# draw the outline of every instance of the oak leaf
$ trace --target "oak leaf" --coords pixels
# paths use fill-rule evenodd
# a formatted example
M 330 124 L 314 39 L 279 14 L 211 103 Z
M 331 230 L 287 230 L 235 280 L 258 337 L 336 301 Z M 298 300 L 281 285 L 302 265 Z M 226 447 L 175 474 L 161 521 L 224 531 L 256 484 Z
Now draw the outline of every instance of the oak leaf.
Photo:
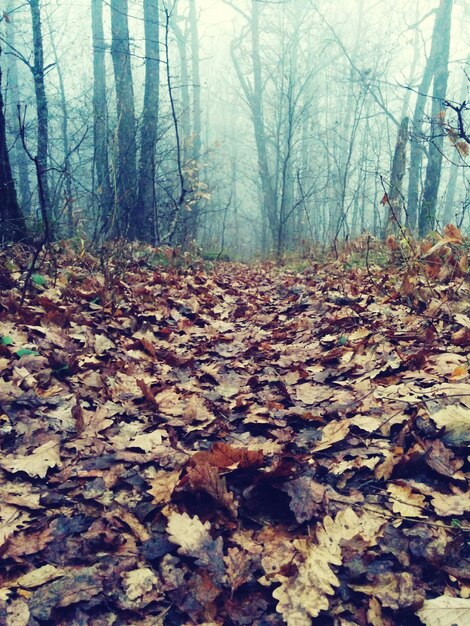
M 16 532 L 24 527 L 31 518 L 30 514 L 14 506 L 10 506 L 2 503 L 0 510 L 0 547 L 4 545 L 5 541 Z
M 143 567 L 127 572 L 122 575 L 122 584 L 129 602 L 124 602 L 124 605 L 130 608 L 142 608 L 155 601 L 163 599 L 164 595 L 161 581 L 150 568 Z
M 61 466 L 61 462 L 59 450 L 60 446 L 59 441 L 55 440 L 51 440 L 36 448 L 30 455 L 20 456 L 6 455 L 0 462 L 0 467 L 10 472 L 15 473 L 22 471 L 33 477 L 44 478 L 50 468 Z
M 403 483 L 391 483 L 387 485 L 387 490 L 391 496 L 392 506 L 393 512 L 405 517 L 427 517 L 423 514 L 425 507 L 425 498 L 423 495 L 415 493 L 409 486 Z
M 318 525 L 315 543 L 307 542 L 303 549 L 305 559 L 298 567 L 297 574 L 292 577 L 285 577 L 280 587 L 273 592 L 273 597 L 278 600 L 277 611 L 282 614 L 288 626 L 311 626 L 311 618 L 317 617 L 322 610 L 327 610 L 329 606 L 328 596 L 333 595 L 335 589 L 341 583 L 331 567 L 342 563 L 342 543 L 351 539 L 358 534 L 370 545 L 374 543 L 380 529 L 384 522 L 380 517 L 365 512 L 360 518 L 351 507 L 339 512 L 334 519 L 328 516 L 324 518 L 323 525 Z
M 202 523 L 198 516 L 191 517 L 186 513 L 181 514 L 175 511 L 171 511 L 168 517 L 168 524 L 167 528 L 170 541 L 180 546 L 178 550 L 179 554 L 197 559 L 197 563 L 211 571 L 218 580 L 222 579 L 225 573 L 225 567 L 223 561 L 223 541 L 220 536 L 215 540 L 211 537 L 210 532 L 211 524 L 208 522 Z
M 227 554 L 224 558 L 226 569 L 226 575 L 227 581 L 232 593 L 238 589 L 242 585 L 249 581 L 252 577 L 252 573 L 257 559 L 251 554 L 237 547 L 228 548 Z
M 238 505 L 233 494 L 228 491 L 225 478 L 222 479 L 217 468 L 207 463 L 198 463 L 188 468 L 186 479 L 190 487 L 194 490 L 199 490 L 204 491 L 212 497 L 217 502 L 223 506 L 236 518 Z
M 148 490 L 148 493 L 153 496 L 153 503 L 158 504 L 168 503 L 171 499 L 174 490 L 180 479 L 181 471 L 176 470 L 174 471 L 169 471 L 161 470 L 156 472 L 150 481 L 151 485 L 151 489 Z
M 372 583 L 367 585 L 350 585 L 352 589 L 366 594 L 378 598 L 383 606 L 397 610 L 409 607 L 415 608 L 419 607 L 424 603 L 425 595 L 423 584 L 415 580 L 409 572 L 399 573 L 388 572 L 383 574 L 378 574 L 371 577 Z
M 289 481 L 284 489 L 290 497 L 290 507 L 294 514 L 296 519 L 299 524 L 312 519 L 312 517 L 317 516 L 322 512 L 325 495 L 325 487 L 308 476 L 301 476 L 291 481 Z

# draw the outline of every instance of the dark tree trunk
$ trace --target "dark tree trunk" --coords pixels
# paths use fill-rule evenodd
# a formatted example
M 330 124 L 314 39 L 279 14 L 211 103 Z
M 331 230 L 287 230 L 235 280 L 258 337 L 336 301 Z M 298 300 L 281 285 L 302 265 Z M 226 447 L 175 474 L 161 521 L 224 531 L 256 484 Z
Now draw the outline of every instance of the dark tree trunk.
M 436 15 L 432 37 L 431 49 L 418 90 L 411 128 L 410 149 L 410 161 L 408 191 L 407 214 L 406 226 L 414 231 L 418 222 L 418 212 L 420 196 L 419 190 L 423 156 L 422 132 L 425 110 L 429 91 L 439 60 L 440 50 L 442 42 L 441 32 L 444 27 L 446 6 L 450 1 L 450 11 L 452 7 L 452 0 L 442 0 Z
M 151 225 L 156 218 L 155 213 L 155 188 L 156 150 L 158 134 L 160 65 L 159 34 L 159 0 L 144 0 L 145 46 L 145 83 L 144 104 L 141 131 L 141 146 L 139 172 L 138 201 L 135 224 L 135 236 L 140 239 L 149 240 L 152 232 Z
M 423 195 L 419 217 L 419 236 L 426 236 L 435 226 L 438 194 L 440 182 L 442 165 L 442 154 L 444 138 L 443 118 L 446 110 L 445 102 L 448 79 L 448 67 L 451 31 L 451 21 L 453 0 L 441 0 L 439 26 L 439 30 L 435 34 L 438 38 L 433 87 L 433 97 L 431 125 L 431 142 L 429 146 L 429 151 Z
M 402 220 L 403 204 L 402 184 L 406 169 L 406 148 L 408 140 L 409 117 L 405 117 L 402 121 L 399 129 L 394 154 L 391 172 L 390 185 L 389 191 L 387 195 L 388 217 L 385 224 L 384 234 L 390 231 L 396 231 L 401 225 Z
M 109 173 L 108 140 L 108 122 L 106 88 L 106 75 L 105 52 L 106 48 L 103 25 L 103 0 L 92 0 L 91 6 L 92 24 L 93 68 L 93 106 L 94 146 L 94 170 L 96 174 L 95 194 L 99 197 L 103 228 L 107 230 L 111 217 L 113 202 L 113 197 Z
M 26 229 L 23 215 L 18 203 L 9 157 L 6 135 L 6 129 L 2 88 L 2 71 L 0 66 L 0 243 L 4 241 L 18 241 L 26 236 Z
M 49 217 L 51 210 L 51 202 L 48 179 L 49 126 L 48 105 L 45 87 L 45 74 L 42 31 L 40 7 L 40 0 L 28 0 L 30 4 L 32 23 L 34 58 L 34 64 L 32 68 L 34 82 L 37 112 L 37 157 L 38 175 L 41 179 L 42 192 L 46 210 Z
M 128 20 L 128 0 L 111 0 L 112 56 L 114 71 L 117 108 L 117 125 L 118 153 L 116 170 L 117 212 L 113 229 L 113 234 L 117 236 L 129 235 L 135 238 L 136 207 L 137 155 L 135 110 L 133 82 L 131 65 Z

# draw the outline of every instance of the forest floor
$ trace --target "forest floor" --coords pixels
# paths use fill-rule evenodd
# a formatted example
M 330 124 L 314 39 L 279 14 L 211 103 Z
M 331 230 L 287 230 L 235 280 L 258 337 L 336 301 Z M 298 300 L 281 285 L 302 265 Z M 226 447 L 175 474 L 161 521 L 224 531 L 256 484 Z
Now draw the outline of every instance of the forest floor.
M 112 625 L 301 626 L 318 625 L 355 626 L 464 626 L 470 624 L 470 575 L 468 461 L 470 422 L 470 284 L 464 243 L 455 229 L 442 240 L 405 252 L 392 239 L 389 243 L 390 264 L 376 267 L 363 246 L 330 263 L 305 262 L 302 268 L 278 267 L 272 263 L 163 266 L 142 255 L 124 263 L 123 256 L 100 258 L 66 244 L 42 262 L 23 289 L 30 251 L 18 249 L 0 253 L 0 623 L 9 626 L 108 626 Z

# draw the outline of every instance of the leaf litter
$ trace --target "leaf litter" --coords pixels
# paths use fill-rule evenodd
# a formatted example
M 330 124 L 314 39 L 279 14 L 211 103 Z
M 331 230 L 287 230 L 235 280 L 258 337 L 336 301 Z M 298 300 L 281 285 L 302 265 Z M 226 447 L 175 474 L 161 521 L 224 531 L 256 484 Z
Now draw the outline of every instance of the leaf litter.
M 1 270 L 15 286 L 0 293 L 0 623 L 8 626 L 73 625 L 252 626 L 367 625 L 465 626 L 470 616 L 470 576 L 468 460 L 470 397 L 468 350 L 470 343 L 470 284 L 461 258 L 449 264 L 458 244 L 449 241 L 391 267 L 349 267 L 341 259 L 297 271 L 272 264 L 163 267 L 149 264 L 139 256 L 109 282 L 98 258 L 67 246 L 41 268 L 40 280 L 21 308 L 21 274 L 28 262 L 22 249 L 0 255 Z

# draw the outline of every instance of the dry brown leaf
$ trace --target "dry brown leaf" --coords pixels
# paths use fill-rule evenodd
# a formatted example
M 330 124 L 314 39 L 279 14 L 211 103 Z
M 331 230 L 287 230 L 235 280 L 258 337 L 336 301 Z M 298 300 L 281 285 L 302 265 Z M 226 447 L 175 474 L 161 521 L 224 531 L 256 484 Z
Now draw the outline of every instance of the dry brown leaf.
M 67 573 L 61 569 L 49 564 L 41 567 L 23 575 L 15 581 L 17 585 L 26 589 L 31 589 L 42 585 L 50 581 L 64 576 Z
M 344 420 L 340 421 L 331 421 L 322 429 L 322 438 L 319 444 L 314 447 L 313 451 L 316 452 L 327 449 L 336 443 L 344 440 L 349 431 L 350 425 L 348 420 Z
M 0 467 L 13 473 L 24 472 L 33 477 L 44 478 L 49 470 L 54 467 L 60 467 L 61 463 L 60 454 L 60 444 L 58 440 L 52 439 L 34 450 L 31 454 L 24 456 L 20 456 L 6 455 L 0 462 Z
M 209 522 L 202 523 L 198 516 L 191 517 L 186 513 L 181 514 L 175 511 L 170 511 L 168 518 L 168 524 L 167 528 L 170 541 L 180 546 L 177 553 L 195 558 L 200 565 L 204 567 L 213 574 L 216 580 L 222 580 L 225 575 L 225 565 L 223 561 L 223 541 L 221 537 L 213 540 L 209 532 L 211 526 Z
M 0 547 L 3 546 L 6 540 L 17 531 L 25 527 L 31 518 L 30 514 L 16 507 L 4 504 L 0 508 Z
M 437 514 L 445 517 L 450 516 L 461 516 L 467 513 L 470 513 L 470 492 L 468 491 L 464 492 L 455 488 L 453 488 L 454 494 L 444 494 L 433 490 L 432 494 L 431 503 Z
M 27 626 L 31 623 L 30 620 L 31 616 L 27 602 L 21 598 L 17 598 L 7 605 L 6 614 L 6 619 L 5 626 Z
M 438 428 L 446 428 L 442 436 L 443 441 L 450 445 L 460 446 L 464 446 L 470 443 L 470 409 L 457 404 L 448 406 L 432 414 L 431 418 Z
M 196 452 L 192 458 L 192 463 L 197 463 L 204 462 L 224 470 L 231 469 L 229 470 L 240 468 L 247 469 L 251 467 L 258 467 L 262 465 L 264 457 L 262 450 L 252 450 L 242 447 L 234 447 L 223 442 L 216 442 L 209 452 L 204 451 Z
M 329 399 L 334 395 L 334 391 L 331 387 L 318 385 L 310 383 L 303 383 L 295 386 L 295 394 L 297 399 L 307 405 L 319 404 L 324 401 Z
M 314 516 L 319 516 L 323 509 L 323 503 L 326 491 L 325 487 L 308 476 L 301 476 L 288 482 L 284 489 L 290 497 L 290 507 L 293 512 L 298 523 L 302 523 L 306 521 L 310 521 Z
M 421 607 L 424 601 L 425 595 L 423 583 L 416 581 L 408 572 L 399 573 L 388 572 L 371 576 L 372 582 L 368 585 L 350 585 L 352 589 L 378 598 L 383 606 L 398 610 L 410 607 L 415 609 Z
M 226 482 L 225 478 L 221 478 L 217 468 L 207 463 L 198 463 L 188 468 L 186 478 L 190 487 L 194 490 L 199 490 L 204 491 L 210 495 L 217 502 L 226 508 L 236 518 L 238 506 L 233 494 L 227 490 Z
M 470 622 L 470 599 L 466 599 L 448 596 L 440 596 L 433 599 L 425 601 L 421 609 L 416 613 L 423 624 L 427 626 L 467 626 Z
M 396 447 L 386 453 L 386 456 L 383 462 L 375 467 L 375 477 L 380 480 L 381 479 L 388 480 L 391 476 L 396 465 L 400 462 L 403 457 L 404 451 L 402 447 Z
M 169 503 L 174 490 L 180 479 L 181 474 L 180 470 L 170 471 L 161 470 L 156 472 L 150 481 L 151 487 L 148 491 L 149 494 L 153 496 L 153 502 L 157 504 Z
M 252 571 L 257 560 L 254 556 L 242 549 L 236 547 L 232 548 L 228 548 L 227 554 L 224 558 L 227 580 L 232 593 L 238 589 L 242 585 L 249 581 L 252 577 Z
M 387 490 L 391 496 L 392 509 L 394 513 L 396 513 L 405 517 L 426 517 L 425 504 L 425 498 L 423 495 L 415 493 L 409 486 L 403 483 L 391 483 L 387 485 Z

